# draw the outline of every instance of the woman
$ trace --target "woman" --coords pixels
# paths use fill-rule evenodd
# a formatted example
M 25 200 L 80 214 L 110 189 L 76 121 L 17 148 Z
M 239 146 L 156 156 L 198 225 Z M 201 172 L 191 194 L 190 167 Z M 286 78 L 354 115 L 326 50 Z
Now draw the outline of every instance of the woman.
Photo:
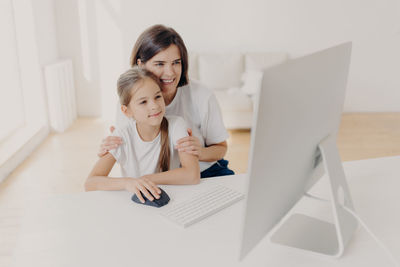
M 228 167 L 228 161 L 221 159 L 226 155 L 228 134 L 224 126 L 220 109 L 217 101 L 213 93 L 202 85 L 188 79 L 188 59 L 187 50 L 181 37 L 174 29 L 160 25 L 154 25 L 143 32 L 136 42 L 131 55 L 131 67 L 137 65 L 146 69 L 154 74 L 159 80 L 166 106 L 166 115 L 182 116 L 189 127 L 188 132 L 189 136 L 179 140 L 177 146 L 178 151 L 196 155 L 199 159 L 201 178 L 235 174 Z M 98 155 L 102 156 L 124 142 L 120 138 L 108 136 L 103 142 Z M 117 126 L 123 125 L 127 123 L 126 119 L 120 111 L 117 116 Z

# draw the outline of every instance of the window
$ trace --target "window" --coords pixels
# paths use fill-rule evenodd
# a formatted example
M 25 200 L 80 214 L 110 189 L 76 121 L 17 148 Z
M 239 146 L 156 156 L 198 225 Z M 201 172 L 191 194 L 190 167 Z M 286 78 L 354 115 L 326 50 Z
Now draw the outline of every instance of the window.
M 0 143 L 3 141 L 19 128 L 24 125 L 24 115 L 23 100 L 17 50 L 16 36 L 14 18 L 13 8 L 11 0 L 0 1 L 0 31 L 2 34 L 2 43 L 0 51 L 0 71 L 1 75 L 0 96 Z
M 47 118 L 42 78 L 42 72 L 39 63 L 35 32 L 35 23 L 33 14 L 32 1 L 6 0 L 0 0 L 0 32 L 2 36 L 0 51 L 0 71 L 1 75 L 0 92 L 0 181 L 4 178 L 23 161 L 48 134 Z

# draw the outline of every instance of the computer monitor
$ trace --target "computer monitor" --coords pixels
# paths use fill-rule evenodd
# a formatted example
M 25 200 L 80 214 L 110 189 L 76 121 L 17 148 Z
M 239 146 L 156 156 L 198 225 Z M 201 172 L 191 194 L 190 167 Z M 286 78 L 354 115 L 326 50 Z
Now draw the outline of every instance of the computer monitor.
M 344 101 L 351 51 L 351 43 L 347 43 L 290 61 L 264 71 L 262 86 L 255 108 L 255 115 L 251 137 L 251 146 L 248 169 L 249 180 L 243 228 L 240 258 L 242 259 L 269 233 L 322 175 L 324 170 L 330 180 L 332 208 L 334 220 L 333 224 L 302 214 L 295 214 L 288 218 L 278 230 L 273 233 L 271 240 L 281 244 L 326 255 L 340 256 L 357 226 L 357 221 L 343 209 L 343 205 L 353 210 L 352 202 L 337 147 L 336 142 Z

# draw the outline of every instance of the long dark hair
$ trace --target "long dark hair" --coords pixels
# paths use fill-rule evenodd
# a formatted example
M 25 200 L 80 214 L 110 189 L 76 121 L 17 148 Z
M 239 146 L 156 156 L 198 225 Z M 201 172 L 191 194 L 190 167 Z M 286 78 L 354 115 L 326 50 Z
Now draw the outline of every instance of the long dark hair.
M 121 74 L 117 83 L 117 90 L 119 97 L 121 105 L 128 106 L 133 94 L 132 90 L 135 85 L 142 81 L 146 78 L 151 78 L 160 88 L 159 80 L 150 72 L 142 68 L 136 66 Z M 168 132 L 168 121 L 164 116 L 160 125 L 161 139 L 161 147 L 157 167 L 158 165 L 157 171 L 168 171 L 170 167 L 170 154 Z
M 167 27 L 159 24 L 160 25 L 155 25 L 145 30 L 138 38 L 133 48 L 131 55 L 131 59 L 130 63 L 132 67 L 136 65 L 139 59 L 144 63 L 153 57 L 158 53 L 166 49 L 173 44 L 179 48 L 181 59 L 182 68 L 182 72 L 178 86 L 179 87 L 183 86 L 188 84 L 188 55 L 186 47 L 180 35 L 172 28 Z

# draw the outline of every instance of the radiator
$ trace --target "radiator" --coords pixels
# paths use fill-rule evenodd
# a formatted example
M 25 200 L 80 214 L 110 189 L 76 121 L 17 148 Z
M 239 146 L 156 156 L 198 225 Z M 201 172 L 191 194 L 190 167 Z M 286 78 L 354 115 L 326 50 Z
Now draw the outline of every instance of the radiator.
M 49 122 L 52 129 L 57 132 L 64 132 L 74 122 L 77 117 L 76 101 L 73 75 L 72 60 L 65 60 L 49 65 L 45 66 L 44 70 L 49 116 Z

